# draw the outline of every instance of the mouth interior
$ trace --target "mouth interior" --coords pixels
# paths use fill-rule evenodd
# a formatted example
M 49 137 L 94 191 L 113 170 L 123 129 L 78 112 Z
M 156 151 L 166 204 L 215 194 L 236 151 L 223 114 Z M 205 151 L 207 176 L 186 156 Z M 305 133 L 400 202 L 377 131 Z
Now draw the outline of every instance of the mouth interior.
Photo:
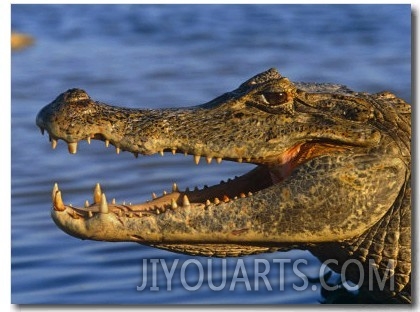
M 263 163 L 257 163 L 255 168 L 241 176 L 230 179 L 226 182 L 223 181 L 219 184 L 201 189 L 190 190 L 188 189 L 182 192 L 174 185 L 171 193 L 163 195 L 159 197 L 154 197 L 152 201 L 148 201 L 144 203 L 132 205 L 131 208 L 136 211 L 156 211 L 157 208 L 164 212 L 169 205 L 183 206 L 193 204 L 207 205 L 220 203 L 247 197 L 276 184 L 280 184 L 291 175 L 294 169 L 312 158 L 332 152 L 343 151 L 348 147 L 329 142 L 305 142 L 296 144 L 281 154 L 276 156 L 267 157 Z
M 213 204 L 215 205 L 250 196 L 262 190 L 282 182 L 291 175 L 295 168 L 308 160 L 320 155 L 333 151 L 345 149 L 345 147 L 329 142 L 303 142 L 294 145 L 278 155 L 272 155 L 261 160 L 250 162 L 257 165 L 255 168 L 241 176 L 216 185 L 199 189 L 180 191 L 175 183 L 171 192 L 160 196 L 152 195 L 152 200 L 137 204 L 116 204 L 114 201 L 108 204 L 106 208 L 102 207 L 102 193 L 98 184 L 94 191 L 94 203 L 91 205 L 85 203 L 85 208 L 79 208 L 71 207 L 74 212 L 84 216 L 86 213 L 95 212 L 100 212 L 104 210 L 113 212 L 117 214 L 124 213 L 150 213 L 159 214 L 164 212 L 169 209 L 176 209 L 180 207 L 193 205 L 206 207 Z M 54 210 L 62 211 L 62 202 L 57 206 L 56 191 L 53 191 Z M 73 154 L 73 150 L 70 148 L 72 143 L 68 143 L 69 151 Z M 117 147 L 117 153 L 121 152 Z M 105 140 L 107 147 L 109 143 Z M 180 150 L 175 152 L 182 153 Z M 227 160 L 235 160 L 234 159 L 223 159 Z M 104 139 L 95 137 L 95 139 Z
M 141 203 L 126 204 L 124 201 L 121 205 L 114 201 L 107 203 L 108 210 L 113 213 L 126 215 L 130 213 L 137 215 L 144 213 L 149 214 L 160 214 L 170 209 L 174 209 L 188 205 L 205 207 L 211 204 L 217 205 L 242 198 L 248 197 L 261 190 L 272 186 L 275 182 L 273 175 L 268 166 L 263 164 L 257 164 L 257 166 L 241 176 L 222 181 L 218 184 L 210 186 L 206 185 L 202 188 L 180 190 L 176 184 L 173 184 L 171 192 L 165 192 L 160 197 L 152 193 L 152 199 Z M 66 208 L 71 208 L 72 216 L 86 217 L 87 212 L 101 212 L 101 200 L 102 192 L 98 183 L 93 192 L 93 204 L 89 204 L 87 200 L 84 208 L 80 208 L 71 206 L 65 206 L 62 202 L 60 193 L 60 199 L 56 198 L 58 187 L 53 189 L 52 197 L 54 210 L 58 211 L 62 211 Z M 233 159 L 222 158 L 231 162 Z M 106 146 L 113 143 L 105 142 Z M 57 206 L 57 201 L 61 202 Z M 183 153 L 178 150 L 177 153 Z M 73 153 L 69 148 L 69 152 Z
M 135 213 L 139 212 L 146 213 L 162 213 L 169 209 L 181 208 L 187 206 L 201 206 L 205 207 L 211 204 L 217 205 L 223 203 L 251 196 L 259 191 L 269 187 L 274 184 L 268 167 L 260 165 L 250 171 L 238 177 L 236 177 L 212 186 L 205 186 L 200 189 L 196 188 L 191 190 L 187 188 L 181 191 L 174 182 L 171 191 L 160 196 L 152 194 L 152 199 L 146 202 L 127 205 L 119 205 L 114 203 L 108 206 L 110 210 L 117 213 L 121 209 Z M 93 209 L 95 212 L 95 206 L 101 205 L 99 201 L 97 203 L 84 208 L 87 209 Z
M 251 195 L 274 184 L 271 178 L 269 169 L 265 166 L 260 165 L 243 175 L 226 181 L 222 181 L 218 184 L 200 189 L 189 190 L 181 191 L 174 185 L 171 193 L 156 198 L 149 202 L 141 204 L 133 205 L 133 208 L 141 209 L 149 204 L 153 204 L 157 208 L 162 208 L 164 204 L 171 203 L 174 199 L 178 206 L 182 206 L 185 205 L 184 200 L 186 195 L 190 204 L 203 204 L 224 202 L 228 202 L 239 198 L 243 198 Z

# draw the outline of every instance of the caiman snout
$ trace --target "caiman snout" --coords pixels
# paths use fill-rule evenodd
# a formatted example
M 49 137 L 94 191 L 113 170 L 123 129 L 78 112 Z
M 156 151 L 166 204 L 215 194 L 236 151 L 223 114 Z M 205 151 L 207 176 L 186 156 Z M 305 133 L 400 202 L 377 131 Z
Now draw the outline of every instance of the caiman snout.
M 70 89 L 60 95 L 52 102 L 46 106 L 37 114 L 36 121 L 37 125 L 41 130 L 42 135 L 46 129 L 49 134 L 52 147 L 55 149 L 59 137 L 68 143 L 69 152 L 74 154 L 77 150 L 77 142 L 79 139 L 73 129 L 74 126 L 78 124 L 85 126 L 89 124 L 84 117 L 88 114 L 92 114 L 94 110 L 94 103 L 89 96 L 84 90 L 73 88 L 75 89 Z
M 53 101 L 49 104 L 44 107 L 37 115 L 36 119 L 36 123 L 41 129 L 45 129 L 51 126 L 51 122 L 55 120 L 59 115 L 65 112 L 70 114 L 72 110 L 76 114 L 80 114 L 80 112 L 88 107 L 91 100 L 90 96 L 83 90 L 74 88 L 66 91 L 67 92 L 62 93 Z

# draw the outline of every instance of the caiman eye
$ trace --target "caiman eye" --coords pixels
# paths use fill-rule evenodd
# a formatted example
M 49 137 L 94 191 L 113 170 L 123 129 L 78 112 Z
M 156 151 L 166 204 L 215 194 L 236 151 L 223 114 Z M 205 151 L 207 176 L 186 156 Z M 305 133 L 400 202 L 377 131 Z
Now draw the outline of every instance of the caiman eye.
M 287 102 L 288 97 L 286 92 L 265 92 L 261 94 L 262 97 L 269 105 L 274 106 L 280 105 L 286 102 Z

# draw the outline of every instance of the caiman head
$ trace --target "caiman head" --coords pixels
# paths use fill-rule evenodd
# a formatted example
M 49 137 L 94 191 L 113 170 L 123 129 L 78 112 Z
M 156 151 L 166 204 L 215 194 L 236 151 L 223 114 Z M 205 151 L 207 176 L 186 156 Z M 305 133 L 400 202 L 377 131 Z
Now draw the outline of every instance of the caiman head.
M 292 83 L 273 68 L 250 79 L 236 89 L 202 105 L 186 108 L 152 110 L 120 108 L 93 101 L 85 91 L 76 88 L 66 91 L 39 112 L 36 122 L 43 132 L 47 129 L 53 149 L 59 139 L 66 141 L 70 153 L 76 153 L 78 141 L 96 139 L 115 146 L 117 153 L 127 150 L 136 156 L 168 152 L 192 155 L 197 164 L 202 158 L 208 162 L 224 160 L 256 164 L 255 168 L 242 176 L 221 184 L 194 190 L 181 190 L 174 184 L 172 192 L 143 203 L 128 205 L 108 202 L 99 185 L 95 187 L 92 204 L 86 203 L 84 209 L 63 204 L 61 192 L 55 184 L 52 194 L 52 216 L 56 224 L 64 231 L 78 238 L 109 241 L 131 241 L 184 253 L 219 256 L 235 256 L 267 251 L 320 246 L 320 250 L 333 250 L 339 258 L 360 252 L 366 258 L 373 247 L 376 255 L 386 249 L 387 255 L 380 258 L 397 258 L 409 249 L 409 222 L 398 224 L 399 239 L 385 239 L 393 217 L 403 205 L 407 205 L 410 174 L 410 145 L 411 129 L 409 117 L 409 105 L 387 92 L 372 95 L 354 92 L 340 85 Z M 371 240 L 386 241 L 386 247 L 379 251 L 371 244 Z

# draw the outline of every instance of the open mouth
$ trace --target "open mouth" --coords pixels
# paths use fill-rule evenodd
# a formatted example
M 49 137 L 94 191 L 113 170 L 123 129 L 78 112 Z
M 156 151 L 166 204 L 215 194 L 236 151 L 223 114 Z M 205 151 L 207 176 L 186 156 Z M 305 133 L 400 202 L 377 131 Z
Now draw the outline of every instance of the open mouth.
M 191 206 L 205 208 L 215 204 L 215 206 L 251 196 L 259 192 L 283 181 L 290 176 L 294 168 L 314 157 L 331 151 L 343 150 L 347 147 L 329 142 L 307 142 L 296 144 L 279 155 L 270 157 L 266 159 L 224 159 L 193 155 L 195 165 L 204 160 L 209 164 L 214 161 L 219 164 L 224 160 L 233 161 L 240 163 L 252 163 L 258 165 L 245 174 L 211 186 L 206 185 L 200 189 L 196 187 L 192 189 L 188 188 L 181 190 L 174 182 L 170 192 L 165 192 L 161 195 L 152 194 L 152 199 L 142 203 L 116 203 L 115 199 L 108 201 L 99 184 L 96 185 L 93 191 L 93 202 L 86 201 L 83 208 L 65 205 L 62 199 L 62 195 L 56 183 L 52 191 L 53 210 L 60 212 L 69 208 L 69 214 L 74 218 L 87 218 L 92 217 L 94 213 L 114 213 L 120 217 L 141 217 L 154 214 L 158 215 L 171 210 L 176 210 Z M 181 150 L 165 149 L 158 153 L 169 152 L 173 154 L 189 154 Z M 77 152 L 77 143 L 68 143 L 68 151 L 73 154 Z M 92 135 L 92 138 L 103 140 L 106 146 L 113 144 L 99 135 Z M 49 137 L 54 150 L 57 145 L 57 139 Z M 117 155 L 122 151 L 116 146 Z
M 170 193 L 165 191 L 161 194 L 153 193 L 151 199 L 145 202 L 133 204 L 124 202 L 120 204 L 116 203 L 115 198 L 108 202 L 98 183 L 94 188 L 92 197 L 94 202 L 90 203 L 87 199 L 83 208 L 65 205 L 62 200 L 62 195 L 57 184 L 54 185 L 52 193 L 53 207 L 55 211 L 64 211 L 66 207 L 71 208 L 73 217 L 87 217 L 96 212 L 107 213 L 111 212 L 121 216 L 141 216 L 149 214 L 159 214 L 164 213 L 169 210 L 176 210 L 186 206 L 197 206 L 207 207 L 211 205 L 217 205 L 248 197 L 279 182 L 275 177 L 275 171 L 271 171 L 267 165 L 258 165 L 247 173 L 211 186 L 204 185 L 204 188 L 188 188 L 181 190 L 176 183 L 173 183 Z M 225 159 L 219 158 L 215 159 L 193 155 L 194 162 L 197 166 L 200 161 L 205 161 L 209 164 L 213 162 L 220 164 L 222 160 L 235 161 L 231 159 Z M 70 153 L 76 153 L 75 145 L 70 143 L 68 146 Z M 51 139 L 52 148 L 55 148 L 57 144 L 57 139 Z M 176 151 L 171 150 L 171 154 L 187 154 L 182 151 Z M 282 170 L 281 165 L 277 170 L 286 171 L 287 163 Z M 117 147 L 117 153 L 121 152 Z M 105 141 L 106 146 L 110 143 Z M 247 162 L 242 160 L 241 163 Z

